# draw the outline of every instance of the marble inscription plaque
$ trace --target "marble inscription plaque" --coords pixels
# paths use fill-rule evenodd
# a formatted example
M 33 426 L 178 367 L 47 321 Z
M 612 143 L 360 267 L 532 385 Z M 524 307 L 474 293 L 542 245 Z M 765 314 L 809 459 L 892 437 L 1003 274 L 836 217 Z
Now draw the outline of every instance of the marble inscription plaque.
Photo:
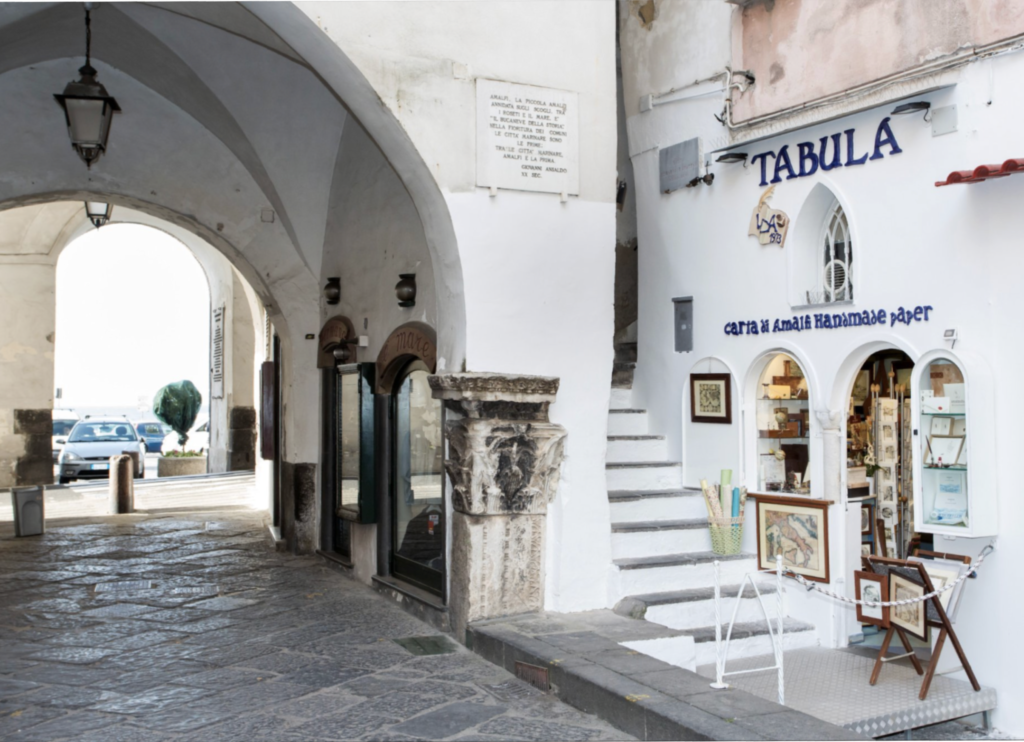
M 477 185 L 487 187 L 579 195 L 579 132 L 578 95 L 571 92 L 483 79 L 477 81 Z

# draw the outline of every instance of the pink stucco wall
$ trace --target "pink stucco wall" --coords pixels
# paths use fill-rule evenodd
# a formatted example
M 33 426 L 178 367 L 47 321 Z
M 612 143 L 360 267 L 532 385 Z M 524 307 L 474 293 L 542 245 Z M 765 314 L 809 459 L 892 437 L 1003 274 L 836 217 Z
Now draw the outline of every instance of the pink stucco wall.
M 734 13 L 733 48 L 734 69 L 752 69 L 758 82 L 747 93 L 735 96 L 734 120 L 738 122 L 779 110 L 946 57 L 966 48 L 983 46 L 1024 32 L 1024 0 L 776 0 L 771 10 L 763 3 Z

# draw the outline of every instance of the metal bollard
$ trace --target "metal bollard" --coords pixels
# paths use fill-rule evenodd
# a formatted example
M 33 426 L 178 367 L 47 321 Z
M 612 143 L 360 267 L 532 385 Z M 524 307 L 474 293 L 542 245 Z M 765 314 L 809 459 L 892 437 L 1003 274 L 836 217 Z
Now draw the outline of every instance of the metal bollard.
M 111 503 L 116 509 L 116 514 L 125 514 L 134 512 L 134 478 L 135 464 L 133 458 L 127 454 L 121 454 L 110 457 L 110 477 L 109 482 Z
M 11 493 L 14 516 L 15 537 L 42 535 L 45 527 L 44 486 L 28 487 L 12 488 Z

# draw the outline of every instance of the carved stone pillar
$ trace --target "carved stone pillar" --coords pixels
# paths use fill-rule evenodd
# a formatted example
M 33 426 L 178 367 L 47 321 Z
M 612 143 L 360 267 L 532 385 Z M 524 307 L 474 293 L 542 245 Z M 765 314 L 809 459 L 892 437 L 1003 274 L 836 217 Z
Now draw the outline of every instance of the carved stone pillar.
M 838 503 L 842 502 L 841 491 L 841 468 L 846 466 L 845 443 L 842 437 L 842 425 L 844 413 L 825 409 L 817 409 L 815 413 L 818 425 L 822 427 L 823 449 L 823 498 Z
M 464 641 L 466 626 L 473 621 L 542 610 L 544 590 L 544 540 L 546 507 L 557 491 L 566 435 L 565 429 L 548 421 L 548 406 L 556 398 L 558 378 L 476 373 L 461 373 L 430 376 L 429 381 L 435 398 L 443 400 L 447 411 L 446 432 L 449 456 L 444 464 L 452 485 L 452 551 L 448 603 L 452 626 L 458 641 Z

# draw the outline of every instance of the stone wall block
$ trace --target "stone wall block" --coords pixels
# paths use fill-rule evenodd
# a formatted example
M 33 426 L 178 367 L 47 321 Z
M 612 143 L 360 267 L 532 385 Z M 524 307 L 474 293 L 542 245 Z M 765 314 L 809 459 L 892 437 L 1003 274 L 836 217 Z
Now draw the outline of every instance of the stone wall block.
M 230 410 L 229 417 L 229 429 L 249 429 L 254 430 L 256 425 L 256 410 L 252 407 L 243 407 L 234 407 Z

